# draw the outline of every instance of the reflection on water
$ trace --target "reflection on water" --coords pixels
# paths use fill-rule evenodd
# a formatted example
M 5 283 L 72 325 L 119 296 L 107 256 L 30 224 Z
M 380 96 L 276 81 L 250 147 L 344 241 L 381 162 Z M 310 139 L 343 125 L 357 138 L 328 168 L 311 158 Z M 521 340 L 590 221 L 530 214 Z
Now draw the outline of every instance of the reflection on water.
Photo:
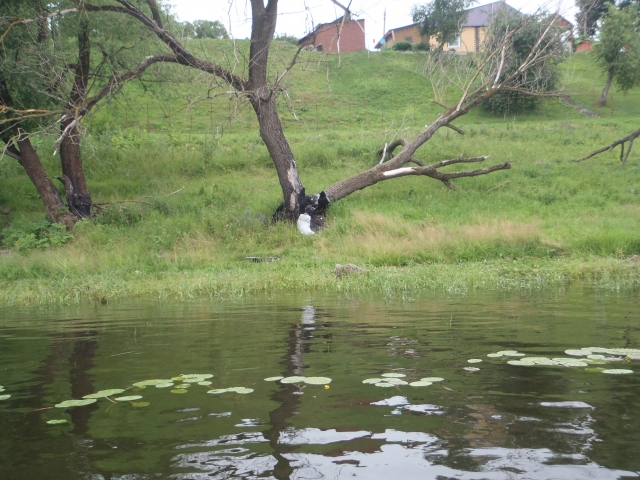
M 545 479 L 605 479 L 640 477 L 640 360 L 611 367 L 633 369 L 635 374 L 615 376 L 573 367 L 516 367 L 486 354 L 510 348 L 534 356 L 562 357 L 568 347 L 640 348 L 638 296 L 598 292 L 576 286 L 553 294 L 459 297 L 427 297 L 400 301 L 356 300 L 332 297 L 287 297 L 211 303 L 173 304 L 142 303 L 73 308 L 0 310 L 0 384 L 11 397 L 0 402 L 0 479 L 61 479 L 242 478 L 309 479 L 324 478 Z M 130 387 L 124 395 L 142 395 L 143 406 L 103 399 L 92 405 L 67 409 L 49 408 L 57 403 L 105 389 Z M 132 387 L 141 380 L 175 377 L 184 374 L 213 374 L 211 386 L 192 384 L 183 395 L 171 393 L 172 388 Z M 408 382 L 435 376 L 446 379 L 426 387 L 395 386 L 383 389 L 361 381 L 388 372 L 403 374 Z M 276 375 L 325 376 L 333 379 L 330 385 L 281 384 L 262 380 Z M 207 394 L 208 390 L 242 386 L 254 390 L 252 394 Z M 463 370 L 470 358 L 481 358 L 476 374 Z M 47 425 L 51 419 L 66 419 L 67 425 Z

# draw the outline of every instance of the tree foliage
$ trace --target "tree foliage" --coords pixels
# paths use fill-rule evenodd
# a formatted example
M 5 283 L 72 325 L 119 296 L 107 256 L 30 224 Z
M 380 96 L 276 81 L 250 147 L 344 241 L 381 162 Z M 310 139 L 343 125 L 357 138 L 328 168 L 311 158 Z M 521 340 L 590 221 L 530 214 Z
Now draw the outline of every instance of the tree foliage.
M 411 11 L 412 17 L 414 22 L 418 23 L 421 35 L 435 40 L 441 51 L 445 43 L 452 42 L 459 35 L 462 23 L 466 17 L 465 9 L 475 2 L 468 0 L 432 0 L 431 2 L 421 5 L 414 5 Z
M 608 92 L 613 79 L 622 91 L 627 91 L 640 83 L 640 24 L 639 7 L 635 4 L 629 4 L 623 7 L 619 8 L 609 4 L 601 19 L 600 40 L 594 47 L 594 55 L 598 63 L 607 74 L 607 81 L 600 100 L 600 105 L 605 105 Z
M 607 6 L 613 4 L 612 0 L 576 0 L 576 5 L 579 9 L 577 16 L 579 34 L 583 37 L 590 37 L 596 34 L 597 27 L 597 23 L 607 8 Z
M 229 37 L 226 29 L 220 21 L 198 20 L 193 21 L 194 37 L 201 39 L 207 38 L 214 39 L 228 39 Z
M 557 66 L 564 58 L 561 47 L 563 28 L 556 26 L 547 28 L 552 20 L 552 16 L 530 16 L 521 28 L 513 35 L 511 47 L 511 54 L 505 61 L 503 75 L 510 75 L 529 54 L 541 37 L 553 44 L 559 53 L 536 69 L 523 72 L 518 80 L 519 87 L 514 89 L 506 89 L 498 93 L 482 104 L 484 110 L 500 115 L 518 112 L 523 113 L 535 110 L 539 104 L 538 97 L 546 93 L 553 92 L 557 87 L 559 74 Z M 501 16 L 496 18 L 492 25 L 493 38 L 499 39 L 523 22 L 523 18 L 516 18 L 509 16 Z

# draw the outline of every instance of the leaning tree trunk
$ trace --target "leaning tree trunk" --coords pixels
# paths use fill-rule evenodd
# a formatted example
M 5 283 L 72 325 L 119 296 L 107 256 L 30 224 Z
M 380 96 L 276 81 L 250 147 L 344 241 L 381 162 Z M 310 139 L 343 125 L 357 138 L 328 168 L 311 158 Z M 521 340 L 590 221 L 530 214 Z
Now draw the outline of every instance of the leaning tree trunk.
M 51 221 L 55 223 L 60 222 L 70 228 L 76 223 L 76 217 L 69 212 L 65 206 L 59 192 L 47 174 L 36 152 L 28 138 L 23 138 L 17 141 L 19 152 L 19 162 L 24 168 L 27 174 L 36 188 L 44 204 L 47 213 Z
M 299 214 L 304 212 L 305 196 L 305 190 L 298 173 L 297 166 L 289 144 L 284 134 L 277 110 L 276 101 L 276 92 L 267 83 L 267 70 L 269 50 L 275 31 L 277 16 L 277 1 L 270 0 L 265 8 L 263 0 L 251 0 L 252 10 L 252 26 L 249 69 L 249 88 L 252 92 L 249 98 L 256 114 L 260 128 L 260 134 L 270 154 L 275 166 L 283 193 L 284 201 L 284 209 L 287 217 L 294 220 L 298 218 Z
M 68 207 L 71 212 L 82 218 L 88 218 L 91 214 L 91 197 L 87 186 L 83 168 L 80 144 L 80 133 L 76 124 L 72 124 L 75 118 L 69 118 L 61 123 L 61 130 L 63 134 L 63 139 L 60 145 L 60 157 L 65 186 L 67 193 Z M 86 97 L 90 66 L 90 46 L 87 20 L 82 23 L 77 39 L 79 52 L 78 61 L 75 67 L 75 77 L 68 108 L 73 111 L 84 101 Z
M 601 95 L 600 99 L 598 103 L 599 106 L 606 106 L 606 102 L 609 91 L 611 87 L 615 69 L 612 65 L 609 70 L 608 75 L 607 81 Z

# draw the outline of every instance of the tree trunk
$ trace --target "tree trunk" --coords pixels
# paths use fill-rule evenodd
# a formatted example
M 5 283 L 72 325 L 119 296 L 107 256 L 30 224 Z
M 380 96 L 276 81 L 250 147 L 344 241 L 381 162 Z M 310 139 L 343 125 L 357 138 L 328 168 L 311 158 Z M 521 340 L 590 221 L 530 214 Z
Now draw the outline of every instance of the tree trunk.
M 76 223 L 76 217 L 68 211 L 63 202 L 60 194 L 47 174 L 35 150 L 30 142 L 29 138 L 24 138 L 17 141 L 20 153 L 19 161 L 36 188 L 44 204 L 47 213 L 51 221 L 55 223 L 61 222 L 70 228 Z
M 60 156 L 63 175 L 70 181 L 72 188 L 71 195 L 67 195 L 69 202 L 68 206 L 70 211 L 83 218 L 88 218 L 91 214 L 91 197 L 87 185 L 83 169 L 80 145 L 80 133 L 76 125 L 70 126 L 74 119 L 70 118 L 61 123 L 61 132 L 65 134 L 60 146 Z M 88 22 L 84 20 L 78 35 L 78 61 L 75 67 L 75 76 L 70 98 L 69 109 L 73 110 L 85 100 L 87 89 L 90 67 L 90 44 L 88 32 Z
M 250 99 L 258 120 L 260 128 L 260 134 L 270 154 L 275 166 L 283 193 L 284 201 L 284 210 L 288 218 L 296 220 L 300 213 L 304 213 L 305 201 L 305 190 L 299 176 L 296 163 L 288 142 L 284 134 L 277 110 L 275 90 L 267 85 L 267 70 L 269 50 L 275 30 L 277 18 L 277 0 L 269 0 L 265 8 L 263 0 L 251 0 L 252 10 L 252 26 L 249 67 L 249 87 L 252 92 Z
M 607 81 L 601 95 L 600 99 L 598 103 L 599 106 L 606 106 L 606 102 L 609 91 L 611 87 L 615 69 L 612 65 L 609 70 L 608 75 Z

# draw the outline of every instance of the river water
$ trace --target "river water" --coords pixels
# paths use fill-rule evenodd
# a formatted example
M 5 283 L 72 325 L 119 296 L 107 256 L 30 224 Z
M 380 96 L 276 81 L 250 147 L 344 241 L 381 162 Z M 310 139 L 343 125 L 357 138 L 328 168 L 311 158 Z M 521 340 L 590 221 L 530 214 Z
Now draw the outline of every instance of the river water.
M 179 303 L 138 300 L 104 306 L 0 309 L 0 395 L 12 395 L 0 401 L 0 479 L 209 479 L 246 478 L 307 479 L 600 479 L 639 478 L 640 467 L 640 360 L 598 362 L 586 366 L 511 365 L 523 356 L 486 357 L 493 352 L 510 351 L 530 357 L 581 359 L 564 353 L 567 348 L 640 349 L 640 295 L 580 285 L 551 292 L 434 296 L 389 300 L 300 295 Z M 105 389 L 125 389 L 88 405 L 68 408 L 54 407 L 65 400 L 78 399 Z M 298 381 L 292 384 L 263 380 L 271 376 L 329 377 L 319 385 Z M 140 381 L 173 378 L 171 387 L 133 386 Z M 426 387 L 408 385 L 425 377 L 442 377 Z M 362 381 L 373 377 L 401 384 L 378 386 Z M 604 369 L 624 369 L 634 373 L 618 375 L 603 373 Z M 207 393 L 232 387 L 243 387 L 237 392 Z M 119 396 L 142 396 L 132 401 L 115 401 Z M 188 379 L 198 373 L 203 385 Z

